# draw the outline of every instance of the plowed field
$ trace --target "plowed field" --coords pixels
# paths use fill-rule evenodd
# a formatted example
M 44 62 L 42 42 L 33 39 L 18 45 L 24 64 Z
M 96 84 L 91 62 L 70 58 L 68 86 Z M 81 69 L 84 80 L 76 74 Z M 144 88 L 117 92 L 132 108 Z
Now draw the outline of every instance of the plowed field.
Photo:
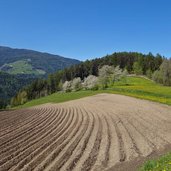
M 171 144 L 171 107 L 164 105 L 147 101 L 119 95 L 105 94 L 100 94 L 94 96 L 59 104 L 47 104 L 27 109 L 0 112 L 0 171 L 4 171 L 8 170 L 15 171 L 41 171 L 45 170 L 50 171 L 84 171 L 97 170 L 102 171 L 106 169 L 122 170 L 122 164 L 134 161 L 138 159 L 145 158 L 154 153 L 163 149 L 167 146 Z

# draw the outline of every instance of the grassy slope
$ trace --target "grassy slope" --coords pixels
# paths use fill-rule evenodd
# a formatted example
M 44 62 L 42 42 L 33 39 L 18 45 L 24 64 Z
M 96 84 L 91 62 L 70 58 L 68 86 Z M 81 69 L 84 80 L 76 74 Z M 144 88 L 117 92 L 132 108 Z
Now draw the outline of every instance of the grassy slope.
M 46 103 L 58 103 L 67 101 L 81 98 L 94 95 L 100 93 L 97 91 L 78 91 L 78 92 L 62 93 L 55 93 L 51 95 L 38 99 L 33 100 L 24 104 L 24 105 L 19 106 L 15 107 L 18 109 L 19 108 L 25 108 Z
M 32 74 L 39 75 L 44 74 L 46 73 L 42 70 L 35 70 L 31 64 L 32 63 L 30 63 L 26 60 L 21 60 L 11 63 L 3 65 L 7 67 L 8 67 L 8 66 L 13 68 L 10 69 L 6 71 L 10 74 Z
M 158 102 L 166 104 L 171 105 L 171 87 L 167 87 L 159 85 L 150 80 L 144 78 L 138 77 L 128 77 L 127 82 L 125 82 L 129 85 L 125 85 L 123 81 L 118 82 L 112 89 L 114 93 L 117 93 L 122 94 L 139 98 L 149 100 Z
M 161 157 L 157 160 L 151 160 L 146 162 L 140 169 L 140 171 L 171 171 L 171 153 L 170 153 L 166 154 L 167 155 Z
M 138 77 L 128 77 L 126 81 L 122 80 L 118 82 L 113 86 L 106 90 L 90 91 L 82 91 L 67 93 L 56 93 L 49 96 L 34 100 L 27 103 L 21 106 L 16 107 L 18 108 L 22 108 L 29 107 L 37 105 L 51 102 L 56 103 L 63 102 L 76 99 L 101 93 L 110 93 L 121 94 L 139 98 L 144 99 L 150 100 L 166 104 L 171 105 L 171 87 L 165 87 L 157 84 L 150 80 L 144 78 Z M 162 157 L 158 160 L 152 160 L 147 162 L 140 170 L 143 171 L 164 171 L 164 169 L 167 171 L 171 170 L 171 153 L 167 155 Z
M 76 99 L 101 93 L 108 93 L 121 94 L 139 98 L 144 99 L 150 100 L 162 103 L 171 105 L 171 88 L 159 85 L 150 80 L 144 78 L 138 77 L 128 77 L 126 83 L 128 85 L 125 85 L 125 81 L 123 80 L 117 83 L 106 90 L 90 91 L 82 91 L 67 93 L 55 93 L 49 96 L 34 100 L 30 101 L 23 105 L 16 108 L 22 108 L 29 107 L 37 105 L 51 102 L 56 103 L 63 102 Z

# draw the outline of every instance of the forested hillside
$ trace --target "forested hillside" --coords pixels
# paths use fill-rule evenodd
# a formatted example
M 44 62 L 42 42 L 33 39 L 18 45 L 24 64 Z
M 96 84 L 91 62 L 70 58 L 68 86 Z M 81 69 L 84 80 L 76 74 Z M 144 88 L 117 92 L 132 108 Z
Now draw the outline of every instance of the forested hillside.
M 22 87 L 27 85 L 33 81 L 34 79 L 35 78 L 31 78 L 29 77 L 28 79 L 27 75 L 18 75 L 16 76 L 1 72 L 0 73 L 0 108 L 3 108 L 10 102 L 10 98 L 14 96 Z
M 15 49 L 7 47 L 4 47 L 0 46 L 0 70 L 6 72 L 10 74 L 25 74 L 44 75 L 55 72 L 55 71 L 60 70 L 75 64 L 78 64 L 80 61 L 73 59 L 67 58 L 57 55 L 53 55 L 48 53 L 44 53 L 31 50 L 21 49 Z
M 59 71 L 54 74 L 50 74 L 47 79 L 38 79 L 28 86 L 19 91 L 17 95 L 12 99 L 11 104 L 15 106 L 16 105 L 22 104 L 26 102 L 27 101 L 48 95 L 61 90 L 62 89 L 62 85 L 65 81 L 69 81 L 74 79 L 75 78 L 80 77 L 82 81 L 86 76 L 92 75 L 97 76 L 99 68 L 105 65 L 111 65 L 115 67 L 117 66 L 122 69 L 127 70 L 128 73 L 133 73 L 141 75 L 147 75 L 148 77 L 152 77 L 152 74 L 157 70 L 159 70 L 160 66 L 165 58 L 158 54 L 155 56 L 150 53 L 146 55 L 141 53 L 133 52 L 121 52 L 119 53 L 114 53 L 114 54 L 92 60 L 88 60 L 77 65 L 72 66 L 61 71 Z

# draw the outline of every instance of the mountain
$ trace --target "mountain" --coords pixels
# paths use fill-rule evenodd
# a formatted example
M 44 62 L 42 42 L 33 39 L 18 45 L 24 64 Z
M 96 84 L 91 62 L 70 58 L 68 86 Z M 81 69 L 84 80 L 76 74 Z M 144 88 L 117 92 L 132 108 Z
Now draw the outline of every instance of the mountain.
M 73 59 L 67 58 L 57 55 L 53 55 L 48 53 L 44 53 L 32 50 L 22 49 L 17 49 L 1 46 L 0 47 L 0 71 L 2 71 L 11 74 L 18 74 L 33 75 L 37 76 L 42 75 L 48 75 L 46 74 L 57 72 L 55 71 L 61 70 L 70 66 L 76 64 L 80 63 L 80 61 Z

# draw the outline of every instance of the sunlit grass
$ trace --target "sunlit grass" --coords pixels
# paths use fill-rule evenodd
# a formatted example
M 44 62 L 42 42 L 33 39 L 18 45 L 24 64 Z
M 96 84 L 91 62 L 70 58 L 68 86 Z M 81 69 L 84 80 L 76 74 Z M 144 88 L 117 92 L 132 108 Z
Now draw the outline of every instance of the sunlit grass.
M 94 95 L 101 93 L 107 93 L 120 94 L 135 97 L 137 98 L 149 100 L 166 104 L 171 105 L 171 87 L 167 87 L 159 85 L 150 80 L 144 78 L 138 77 L 127 77 L 126 81 L 122 79 L 121 81 L 117 82 L 112 86 L 105 90 L 89 91 L 91 90 L 85 91 L 81 90 L 81 91 L 66 93 L 55 93 L 51 95 L 37 99 L 31 101 L 24 104 L 25 105 L 18 106 L 15 108 L 24 108 L 42 104 L 47 103 L 58 103 L 67 101 L 81 98 Z
M 138 170 L 143 171 L 171 171 L 171 153 L 169 153 L 162 157 L 157 160 L 150 160 L 145 163 L 144 166 L 143 166 Z

